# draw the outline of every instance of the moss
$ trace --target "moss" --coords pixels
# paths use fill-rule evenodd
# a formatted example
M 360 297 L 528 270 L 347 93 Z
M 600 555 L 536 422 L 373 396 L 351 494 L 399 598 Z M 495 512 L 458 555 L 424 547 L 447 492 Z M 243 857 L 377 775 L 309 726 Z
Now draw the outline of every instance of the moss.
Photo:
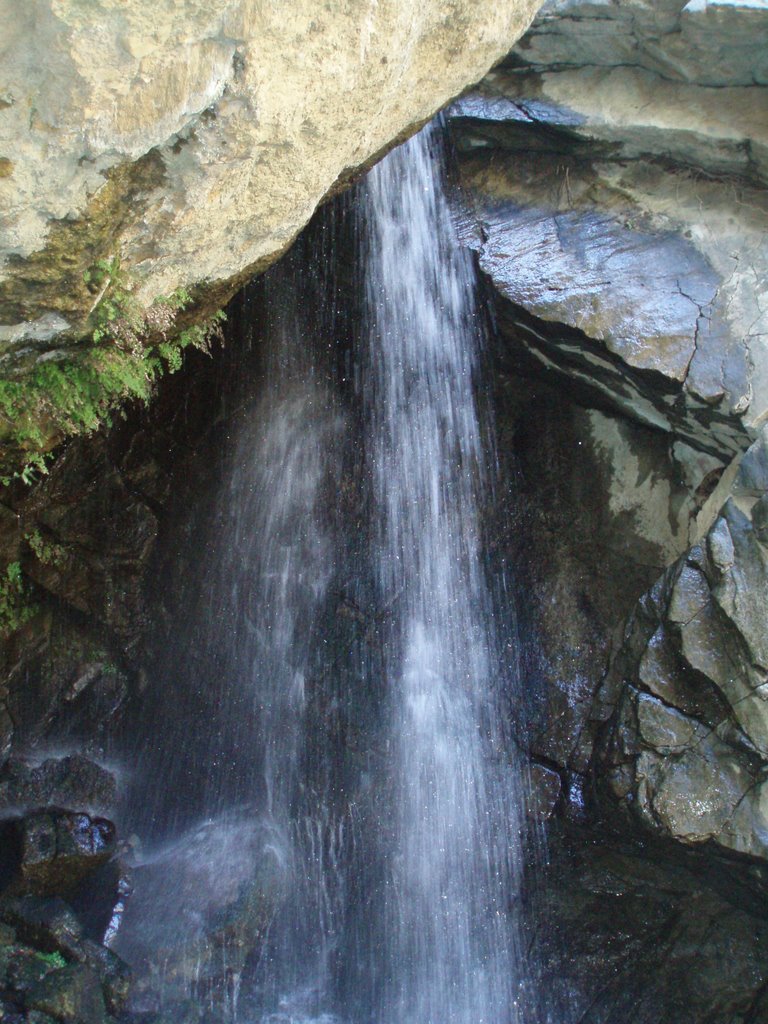
M 91 198 L 82 215 L 75 219 L 62 219 L 51 222 L 45 248 L 27 257 L 10 257 L 4 269 L 5 278 L 0 284 L 0 323 L 12 324 L 35 320 L 47 313 L 58 312 L 71 324 L 73 338 L 83 334 L 93 302 L 93 293 L 85 276 L 88 269 L 102 260 L 109 259 L 116 238 L 123 236 L 129 227 L 140 219 L 146 207 L 146 196 L 164 182 L 165 166 L 159 153 L 151 151 L 139 160 L 122 164 L 107 172 L 105 183 Z
M 46 540 L 38 528 L 24 536 L 31 550 L 40 563 L 60 568 L 65 562 L 67 553 L 63 545 L 51 540 Z
M 35 956 L 43 962 L 54 968 L 60 968 L 66 966 L 67 962 L 63 956 L 59 952 L 46 953 L 38 951 L 35 951 Z
M 11 562 L 6 567 L 4 573 L 0 574 L 0 636 L 6 638 L 21 627 L 35 615 L 38 609 L 35 603 L 31 599 L 28 587 L 24 579 L 20 562 Z
M 0 378 L 0 439 L 5 449 L 0 467 L 4 471 L 3 483 L 17 476 L 28 482 L 39 472 L 46 472 L 44 454 L 63 437 L 88 433 L 110 423 L 114 412 L 124 400 L 149 401 L 155 380 L 164 372 L 174 372 L 182 366 L 182 351 L 189 346 L 208 351 L 212 340 L 220 334 L 225 314 L 220 309 L 198 323 L 182 328 L 177 320 L 193 301 L 191 293 L 182 288 L 144 308 L 135 300 L 133 283 L 122 269 L 118 257 L 99 259 L 83 272 L 84 284 L 99 296 L 89 318 L 90 334 L 80 352 L 39 363 L 23 378 Z

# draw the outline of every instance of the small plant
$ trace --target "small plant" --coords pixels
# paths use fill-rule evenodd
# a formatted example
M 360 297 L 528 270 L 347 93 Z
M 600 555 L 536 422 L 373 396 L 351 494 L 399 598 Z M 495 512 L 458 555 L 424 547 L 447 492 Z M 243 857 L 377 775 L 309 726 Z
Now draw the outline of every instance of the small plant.
M 193 303 L 192 295 L 183 287 L 143 308 L 133 294 L 134 286 L 116 258 L 99 260 L 82 275 L 96 298 L 90 317 L 92 326 L 91 346 L 73 358 L 42 362 L 25 379 L 0 379 L 0 421 L 6 439 L 27 457 L 22 469 L 0 478 L 5 486 L 17 478 L 28 484 L 47 471 L 45 450 L 52 438 L 92 432 L 103 425 L 110 425 L 113 412 L 124 400 L 135 399 L 147 403 L 156 380 L 165 372 L 174 372 L 181 368 L 183 350 L 191 346 L 209 352 L 213 340 L 222 338 L 221 323 L 227 318 L 221 309 L 203 322 L 180 330 L 176 326 L 178 315 Z
M 42 536 L 39 530 L 35 529 L 32 533 L 26 534 L 25 538 L 30 548 L 38 560 L 43 564 L 50 565 L 54 567 L 61 567 L 64 563 L 66 559 L 66 548 L 60 544 L 52 541 L 46 541 Z
M 37 950 L 35 954 L 38 959 L 54 968 L 61 968 L 66 966 L 67 962 L 63 956 L 58 952 L 44 953 Z
M 37 612 L 37 606 L 30 601 L 24 581 L 20 562 L 12 562 L 7 566 L 4 574 L 0 576 L 0 636 L 7 637 L 20 628 Z

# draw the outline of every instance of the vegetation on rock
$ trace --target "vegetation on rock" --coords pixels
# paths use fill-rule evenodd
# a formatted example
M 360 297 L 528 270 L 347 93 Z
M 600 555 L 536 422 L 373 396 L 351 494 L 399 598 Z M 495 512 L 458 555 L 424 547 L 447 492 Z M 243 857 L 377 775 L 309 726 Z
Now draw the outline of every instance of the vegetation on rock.
M 37 606 L 30 599 L 27 585 L 19 562 L 10 562 L 0 576 L 0 637 L 5 637 L 17 630 L 37 612 Z
M 84 273 L 84 282 L 97 297 L 90 316 L 91 335 L 83 341 L 82 352 L 39 361 L 31 373 L 21 378 L 0 378 L 0 438 L 4 448 L 3 457 L 4 483 L 18 475 L 28 483 L 36 472 L 46 472 L 45 455 L 55 441 L 74 434 L 88 433 L 108 423 L 120 403 L 128 399 L 149 400 L 155 380 L 165 371 L 174 372 L 181 367 L 183 350 L 192 347 L 208 351 L 213 340 L 220 335 L 224 312 L 220 309 L 200 322 L 180 329 L 177 319 L 194 302 L 189 292 L 182 288 L 144 308 L 134 297 L 132 284 L 116 258 L 100 260 Z

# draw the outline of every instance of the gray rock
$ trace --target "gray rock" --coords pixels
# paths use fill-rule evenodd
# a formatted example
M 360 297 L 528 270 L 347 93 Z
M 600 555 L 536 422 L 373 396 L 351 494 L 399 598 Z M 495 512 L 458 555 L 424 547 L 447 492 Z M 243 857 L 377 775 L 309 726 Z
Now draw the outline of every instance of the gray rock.
M 766 494 L 756 503 L 752 511 L 752 523 L 756 538 L 763 544 L 768 544 L 768 494 Z
M 18 758 L 11 759 L 0 774 L 0 810 L 24 809 L 48 806 L 69 807 L 80 807 L 105 810 L 114 804 L 116 792 L 116 781 L 112 773 L 88 758 L 78 754 L 74 754 L 60 758 L 49 758 L 36 766 Z
M 662 577 L 652 600 L 645 601 L 632 618 L 612 662 L 622 674 L 613 684 L 617 703 L 598 757 L 597 772 L 608 783 L 605 791 L 646 827 L 691 845 L 711 841 L 727 849 L 768 861 L 768 685 L 764 663 L 768 646 L 768 560 L 748 517 L 730 500 L 709 533 L 704 546 L 690 553 Z
M 88 967 L 81 964 L 70 964 L 48 974 L 39 982 L 30 988 L 26 997 L 26 1004 L 28 1008 L 48 1015 L 65 1024 L 106 1024 L 107 1016 L 101 987 L 97 975 Z
M 461 152 L 460 173 L 479 223 L 478 261 L 499 294 L 500 322 L 511 346 L 522 347 L 541 372 L 576 381 L 627 415 L 725 459 L 746 449 L 768 409 L 768 354 L 763 340 L 768 331 L 763 283 L 768 277 L 768 253 L 762 240 L 768 227 L 762 190 L 768 174 L 768 128 L 765 45 L 768 34 L 768 14 L 762 6 L 666 3 L 662 7 L 634 0 L 598 5 L 571 0 L 548 4 L 505 65 L 488 75 L 477 93 L 464 98 L 449 111 L 451 127 Z M 737 178 L 745 191 L 736 199 L 731 186 Z
M 768 673 L 768 628 L 766 598 L 768 591 L 768 553 L 755 535 L 751 522 L 736 506 L 732 501 L 724 507 L 721 523 L 726 523 L 733 547 L 733 561 L 730 566 L 719 564 L 722 576 L 713 590 L 713 595 L 718 605 L 746 644 L 751 662 L 757 668 Z

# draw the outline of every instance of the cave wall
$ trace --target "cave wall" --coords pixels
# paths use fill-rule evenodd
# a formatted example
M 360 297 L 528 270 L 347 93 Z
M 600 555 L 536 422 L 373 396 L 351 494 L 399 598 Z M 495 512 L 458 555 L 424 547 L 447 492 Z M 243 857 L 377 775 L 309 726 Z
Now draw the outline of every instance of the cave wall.
M 448 110 L 463 232 L 475 251 L 495 320 L 493 404 L 498 418 L 500 483 L 486 518 L 490 556 L 515 569 L 537 814 L 547 821 L 551 869 L 533 890 L 543 922 L 533 937 L 544 984 L 558 992 L 562 1020 L 601 1021 L 752 1022 L 768 1020 L 765 928 L 768 848 L 766 705 L 767 498 L 765 268 L 766 11 L 756 4 L 550 2 L 508 60 Z M 103 758 L 107 741 L 143 697 L 148 661 L 146 639 L 164 608 L 148 600 L 152 573 L 169 586 L 180 494 L 193 493 L 194 468 L 222 423 L 218 402 L 241 324 L 233 305 L 226 349 L 187 354 L 181 373 L 161 384 L 149 409 L 132 408 L 109 429 L 71 442 L 33 487 L 18 479 L 2 491 L 0 535 L 5 563 L 20 565 L 23 582 L 7 591 L 14 622 L 3 649 L 0 725 L 5 801 L 59 791 L 19 776 L 19 755 L 57 747 Z M 215 102 L 216 117 L 193 114 L 194 131 L 175 130 L 160 147 L 164 159 L 196 162 L 227 130 L 232 82 Z M 184 261 L 138 245 L 155 214 L 127 228 L 121 244 L 151 291 L 162 263 L 164 290 L 178 280 Z M 275 251 L 289 240 L 319 196 L 344 169 L 369 158 L 335 152 L 310 200 L 283 196 L 293 219 L 270 235 Z M 202 209 L 194 190 L 165 216 L 194 233 Z M 18 350 L 38 359 L 52 345 L 51 335 Z M 239 270 L 212 245 L 210 259 L 234 279 Z M 105 813 L 115 795 L 101 791 L 90 810 Z M 148 183 L 147 197 L 161 205 L 163 184 Z M 86 802 L 87 791 L 65 789 L 62 800 Z M 267 234 L 260 219 L 252 256 Z M 401 127 L 423 116 L 409 106 Z

